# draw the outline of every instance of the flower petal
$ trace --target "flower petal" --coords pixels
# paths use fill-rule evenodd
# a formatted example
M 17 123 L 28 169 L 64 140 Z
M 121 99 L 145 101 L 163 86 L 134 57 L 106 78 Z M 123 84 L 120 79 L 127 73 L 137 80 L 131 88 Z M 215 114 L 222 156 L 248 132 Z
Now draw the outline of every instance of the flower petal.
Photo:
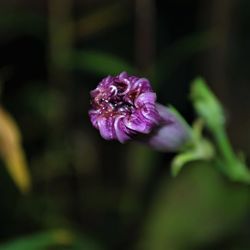
M 128 77 L 128 73 L 124 71 L 122 72 L 118 75 L 118 77 L 121 81 L 122 80 L 125 78 L 126 80 Z
M 146 142 L 149 145 L 153 148 L 160 151 L 165 151 L 172 152 L 177 151 L 187 142 L 190 137 L 189 131 L 180 123 L 176 121 L 176 122 L 163 125 L 154 131 L 148 138 Z
M 119 116 L 115 118 L 114 127 L 115 132 L 118 140 L 122 143 L 123 143 L 127 141 L 132 138 L 128 137 L 129 132 L 125 125 L 124 124 L 123 120 L 124 116 Z
M 97 121 L 98 127 L 101 135 L 104 139 L 108 140 L 112 140 L 116 138 L 115 136 L 114 129 L 114 121 L 113 117 L 102 117 L 102 116 L 97 119 Z
M 109 76 L 108 76 L 102 80 L 100 84 L 101 86 L 106 87 L 110 85 L 108 84 L 111 84 L 114 78 L 115 77 Z
M 149 80 L 145 78 L 139 78 L 135 83 L 134 82 L 133 89 L 136 89 L 138 88 L 142 91 L 140 92 L 145 92 L 152 91 L 152 90 Z
M 143 105 L 140 110 L 141 110 L 141 115 L 142 113 L 143 117 L 150 121 L 153 124 L 151 125 L 155 124 L 159 124 L 162 119 L 161 118 L 161 117 L 158 112 L 155 106 L 156 105 L 154 105 L 150 103 Z
M 138 96 L 135 101 L 135 103 L 134 103 L 137 108 L 145 104 L 146 103 L 148 103 L 155 104 L 156 98 L 156 94 L 153 92 L 145 92 L 147 93 L 143 93 Z
M 153 148 L 160 151 L 167 151 L 172 152 L 176 151 L 182 147 L 191 137 L 191 133 L 189 129 L 183 121 L 166 107 L 162 105 L 157 103 L 156 107 L 161 117 L 162 121 L 160 125 L 160 126 L 153 130 L 151 134 L 146 138 L 144 142 L 145 142 Z
M 166 123 L 171 123 L 175 122 L 176 119 L 174 115 L 169 111 L 167 107 L 158 103 L 156 103 L 156 108 L 163 121 Z
M 152 130 L 152 126 L 150 126 L 149 121 L 144 118 L 143 117 L 140 113 L 141 112 L 135 112 L 135 113 L 129 116 L 124 118 L 124 123 L 126 127 L 134 131 L 147 134 L 148 133 Z
M 89 111 L 89 114 L 88 112 L 91 122 L 95 128 L 98 128 L 97 120 L 99 115 L 99 111 L 97 110 L 93 110 L 93 109 Z

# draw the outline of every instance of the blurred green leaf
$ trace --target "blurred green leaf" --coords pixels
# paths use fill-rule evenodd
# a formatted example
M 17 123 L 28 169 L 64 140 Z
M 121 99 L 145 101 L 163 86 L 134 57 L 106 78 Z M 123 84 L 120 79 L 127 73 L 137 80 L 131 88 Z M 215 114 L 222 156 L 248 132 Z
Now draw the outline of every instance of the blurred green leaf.
M 213 159 L 215 155 L 215 152 L 213 144 L 202 136 L 202 130 L 204 126 L 204 124 L 203 120 L 199 119 L 197 119 L 194 123 L 192 127 L 192 132 L 191 130 L 192 137 L 189 143 L 176 155 L 172 161 L 171 166 L 171 171 L 173 176 L 177 176 L 183 167 L 188 163 L 193 161 L 202 160 L 206 160 L 208 161 Z
M 192 102 L 197 113 L 205 122 L 206 127 L 207 126 L 211 129 L 216 128 L 219 126 L 223 126 L 225 122 L 225 118 L 222 105 L 212 91 L 208 86 L 203 78 L 199 77 L 195 78 L 197 79 L 194 79 L 191 85 L 191 94 L 190 94 Z
M 220 170 L 224 172 L 231 180 L 245 183 L 250 185 L 250 172 L 248 167 L 245 162 L 240 159 L 234 152 L 229 140 L 228 136 L 226 133 L 224 125 L 225 123 L 225 117 L 222 105 L 218 99 L 214 94 L 206 83 L 203 78 L 199 77 L 193 81 L 191 91 L 191 97 L 193 105 L 197 114 L 204 120 L 205 124 L 209 130 L 213 137 L 215 141 L 219 152 L 218 160 L 218 164 Z
M 46 249 L 49 247 L 57 245 L 67 245 L 72 244 L 74 238 L 72 234 L 68 231 L 59 229 L 61 230 L 50 231 L 48 232 L 39 233 L 28 236 L 25 236 L 18 239 L 13 240 L 0 246 L 0 250 L 39 250 Z
M 61 229 L 39 233 L 33 234 L 29 236 L 20 237 L 4 244 L 0 245 L 0 250 L 46 250 L 52 247 L 60 246 L 64 248 L 61 249 L 65 249 L 65 247 L 70 247 L 70 249 L 81 250 L 85 249 L 88 250 L 98 250 L 103 249 L 98 246 L 98 244 L 87 238 L 83 236 L 76 236 L 71 232 L 67 230 Z
M 74 69 L 78 69 L 86 71 L 97 74 L 98 75 L 114 75 L 119 73 L 123 71 L 126 71 L 131 74 L 135 73 L 135 71 L 131 65 L 129 63 L 122 59 L 117 56 L 115 56 L 111 54 L 98 51 L 90 50 L 85 50 L 87 51 L 80 50 L 82 51 L 78 51 L 74 52 L 73 56 L 74 60 L 73 65 L 68 65 Z
M 237 233 L 237 228 L 247 215 L 248 209 L 248 190 L 246 186 L 233 184 L 224 180 L 215 169 L 213 165 L 201 161 L 190 164 L 183 170 L 179 177 L 171 180 L 165 178 L 161 184 L 157 193 L 148 212 L 148 218 L 146 218 L 143 231 L 142 236 L 137 249 L 150 250 L 162 250 L 169 249 L 173 250 L 186 249 L 193 249 L 198 246 L 209 244 L 224 236 L 233 232 Z

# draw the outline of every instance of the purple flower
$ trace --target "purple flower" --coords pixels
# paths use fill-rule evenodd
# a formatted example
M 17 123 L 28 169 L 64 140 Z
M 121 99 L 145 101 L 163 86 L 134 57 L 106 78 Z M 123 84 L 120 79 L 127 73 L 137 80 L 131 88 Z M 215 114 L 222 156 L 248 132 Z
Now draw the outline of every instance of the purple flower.
M 188 130 L 184 123 L 168 109 L 161 105 L 156 103 L 156 95 L 152 89 L 149 81 L 145 78 L 141 78 L 134 76 L 129 76 L 125 71 L 116 76 L 109 76 L 103 79 L 96 88 L 91 93 L 91 99 L 92 109 L 88 112 L 93 126 L 99 130 L 102 137 L 107 140 L 117 140 L 123 143 L 132 139 L 135 139 L 144 142 L 157 149 L 163 151 L 176 151 L 186 142 L 189 136 Z

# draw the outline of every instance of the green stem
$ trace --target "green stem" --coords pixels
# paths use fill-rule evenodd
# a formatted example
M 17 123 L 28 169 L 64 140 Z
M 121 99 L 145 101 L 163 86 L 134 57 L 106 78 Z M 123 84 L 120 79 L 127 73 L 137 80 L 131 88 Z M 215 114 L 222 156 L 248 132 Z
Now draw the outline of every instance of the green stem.
M 247 167 L 235 154 L 232 148 L 227 135 L 225 131 L 223 126 L 218 126 L 215 128 L 211 129 L 218 147 L 219 152 L 222 158 L 220 164 L 223 171 L 226 174 L 233 180 L 242 182 L 250 184 L 250 173 Z
M 233 162 L 235 157 L 234 153 L 228 138 L 224 129 L 222 126 L 218 126 L 217 128 L 213 129 L 213 133 L 219 149 L 221 154 L 225 160 L 226 159 L 229 162 Z

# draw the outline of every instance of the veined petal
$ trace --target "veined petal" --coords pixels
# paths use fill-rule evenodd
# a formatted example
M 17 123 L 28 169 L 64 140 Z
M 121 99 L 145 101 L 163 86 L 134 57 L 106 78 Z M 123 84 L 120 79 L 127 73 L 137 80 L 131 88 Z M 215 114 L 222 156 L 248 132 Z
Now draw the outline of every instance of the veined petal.
M 155 124 L 159 124 L 161 120 L 161 117 L 158 112 L 155 106 L 156 105 L 154 105 L 150 103 L 143 105 L 140 110 L 141 110 L 141 114 L 144 115 L 142 116 L 151 122 Z
M 135 89 L 139 88 L 141 91 L 142 92 L 152 91 L 152 90 L 149 80 L 145 78 L 140 78 L 134 83 L 133 88 L 134 89 Z
M 102 80 L 101 85 L 105 87 L 109 86 L 110 82 L 111 84 L 112 82 L 114 78 L 115 77 L 113 77 L 109 75 L 110 76 L 108 76 Z
M 140 112 L 135 113 L 137 114 L 133 114 L 128 117 L 125 117 L 124 119 L 124 123 L 126 127 L 132 130 L 140 133 L 144 133 L 146 134 L 150 132 L 152 128 L 151 127 L 153 126 L 149 126 L 149 124 L 147 120 L 143 119 L 143 117 L 140 113 L 139 115 Z
M 120 73 L 118 77 L 119 77 L 120 81 L 121 80 L 125 79 L 123 78 L 127 79 L 128 77 L 128 73 L 124 71 Z
M 155 104 L 156 98 L 156 94 L 153 92 L 145 92 L 147 93 L 143 93 L 138 96 L 135 101 L 135 103 L 134 103 L 137 108 L 145 104 L 146 103 L 148 103 Z
M 97 121 L 98 127 L 101 135 L 104 139 L 108 140 L 112 140 L 115 139 L 114 124 L 114 118 L 112 117 L 102 117 L 102 116 L 97 119 Z
M 130 139 L 132 139 L 127 135 L 129 134 L 128 130 L 124 124 L 124 120 L 123 122 L 124 116 L 119 116 L 115 118 L 114 125 L 114 129 L 118 140 L 122 143 L 123 143 L 129 140 Z
M 89 111 L 89 114 L 88 112 L 91 122 L 95 128 L 98 128 L 97 120 L 99 115 L 99 111 L 97 110 L 93 110 L 93 109 Z

